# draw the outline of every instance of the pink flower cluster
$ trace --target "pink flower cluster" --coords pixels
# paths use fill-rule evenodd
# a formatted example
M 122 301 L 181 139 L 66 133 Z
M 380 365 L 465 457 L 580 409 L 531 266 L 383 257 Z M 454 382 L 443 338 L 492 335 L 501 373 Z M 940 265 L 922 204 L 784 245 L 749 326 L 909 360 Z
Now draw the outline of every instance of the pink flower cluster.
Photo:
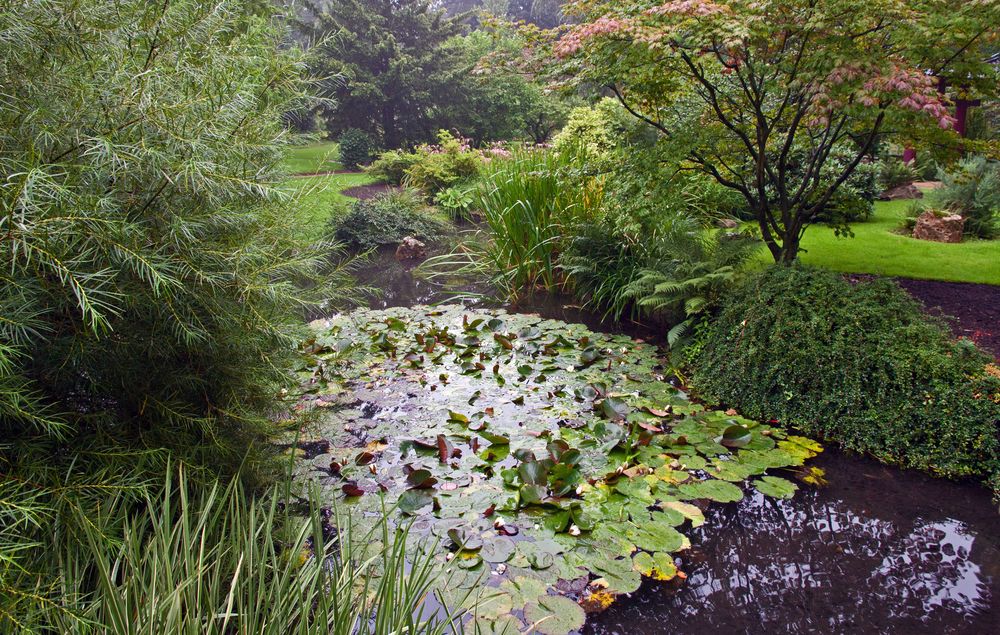
M 584 41 L 598 36 L 626 32 L 632 27 L 631 21 L 622 19 L 609 15 L 604 15 L 593 22 L 575 26 L 555 44 L 554 51 L 558 58 L 564 58 L 574 55 L 582 48 Z
M 705 17 L 722 13 L 726 11 L 726 7 L 720 5 L 710 0 L 673 0 L 643 12 L 647 15 L 654 15 L 677 14 L 699 17 Z
M 494 158 L 508 158 L 512 156 L 512 152 L 507 148 L 503 142 L 494 142 L 481 150 L 481 154 L 488 160 Z

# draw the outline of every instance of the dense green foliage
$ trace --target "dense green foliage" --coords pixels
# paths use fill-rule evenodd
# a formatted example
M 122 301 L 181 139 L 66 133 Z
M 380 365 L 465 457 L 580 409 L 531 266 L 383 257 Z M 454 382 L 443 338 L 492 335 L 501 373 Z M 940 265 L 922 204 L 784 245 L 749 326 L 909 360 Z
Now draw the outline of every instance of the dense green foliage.
M 298 31 L 311 49 L 312 73 L 322 79 L 323 94 L 333 99 L 318 106 L 329 133 L 337 134 L 350 127 L 365 130 L 378 139 L 383 148 L 392 149 L 433 141 L 439 129 L 457 130 L 477 144 L 504 139 L 529 137 L 536 141 L 545 141 L 566 115 L 562 102 L 521 74 L 494 69 L 482 73 L 476 69 L 482 57 L 519 52 L 524 42 L 508 33 L 468 32 L 460 16 L 448 17 L 440 6 L 427 0 L 307 0 L 300 11 Z
M 230 475 L 241 466 L 259 466 L 269 452 L 258 443 L 275 427 L 270 416 L 302 321 L 297 312 L 314 300 L 326 299 L 328 285 L 315 285 L 310 298 L 295 283 L 312 280 L 330 253 L 302 243 L 289 221 L 289 200 L 278 189 L 285 134 L 280 115 L 298 106 L 301 66 L 295 53 L 284 49 L 269 3 L 123 0 L 38 0 L 0 9 L 0 236 L 0 463 L 0 628 L 43 606 L 70 600 L 51 575 L 65 545 L 87 540 L 86 526 L 100 517 L 109 491 L 138 492 L 151 480 L 162 479 L 164 463 L 173 455 Z M 109 530 L 124 517 L 107 516 Z M 336 273 L 328 283 L 344 282 Z
M 953 171 L 940 171 L 942 186 L 934 191 L 931 197 L 932 203 L 939 208 L 962 215 L 965 219 L 963 234 L 985 239 L 992 239 L 1000 236 L 1000 163 L 988 160 L 983 157 L 970 157 L 960 162 Z
M 447 41 L 461 32 L 461 23 L 432 8 L 429 0 L 305 0 L 298 30 L 312 46 L 312 71 L 316 76 L 337 78 L 325 92 L 333 100 L 321 106 L 329 132 L 336 134 L 348 128 L 364 130 L 375 136 L 383 147 L 390 149 L 417 142 L 430 140 L 441 126 L 433 114 L 434 106 L 447 99 L 453 89 L 444 80 L 449 70 L 461 62 L 458 53 L 446 45 Z
M 912 183 L 917 180 L 917 173 L 915 169 L 911 164 L 907 164 L 898 159 L 890 157 L 882 161 L 879 166 L 878 181 L 880 186 L 885 190 Z
M 693 361 L 693 385 L 709 399 L 732 406 L 755 419 L 772 419 L 872 455 L 885 462 L 922 469 L 937 475 L 986 479 L 1000 473 L 1000 379 L 985 368 L 991 359 L 967 341 L 954 342 L 946 328 L 926 317 L 919 304 L 890 281 L 850 282 L 835 273 L 784 266 L 768 268 L 731 293 L 711 330 L 704 349 Z
M 701 316 L 716 305 L 719 296 L 751 257 L 759 243 L 747 235 L 708 229 L 696 218 L 677 213 L 663 216 L 658 223 L 647 225 L 643 231 L 636 234 L 613 227 L 607 220 L 583 227 L 560 258 L 560 266 L 566 273 L 570 288 L 589 307 L 615 319 L 625 316 L 653 318 L 673 325 L 668 340 L 674 345 Z
M 555 290 L 561 286 L 561 277 L 557 267 L 558 255 L 568 239 L 584 225 L 597 218 L 603 193 L 599 179 L 582 175 L 581 171 L 586 164 L 586 157 L 571 150 L 549 151 L 527 149 L 516 151 L 511 157 L 493 160 L 484 167 L 479 196 L 479 206 L 493 234 L 481 261 L 489 263 L 496 273 L 494 281 L 509 297 L 515 298 L 525 291 L 530 293 L 536 288 Z
M 417 194 L 408 190 L 403 190 L 379 195 L 374 198 L 355 202 L 346 216 L 336 220 L 336 238 L 356 248 L 365 250 L 384 245 L 398 244 L 408 235 L 423 241 L 434 240 L 439 238 L 448 231 L 447 223 L 426 206 Z
M 338 139 L 340 163 L 347 169 L 354 169 L 361 165 L 366 165 L 371 161 L 374 149 L 372 137 L 366 132 L 355 128 L 351 128 L 344 131 Z

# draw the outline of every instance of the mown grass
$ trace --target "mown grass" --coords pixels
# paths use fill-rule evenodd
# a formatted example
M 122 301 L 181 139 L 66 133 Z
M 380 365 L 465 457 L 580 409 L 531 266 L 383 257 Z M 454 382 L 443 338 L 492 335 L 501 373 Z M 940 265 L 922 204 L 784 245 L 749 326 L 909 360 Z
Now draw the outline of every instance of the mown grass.
M 295 146 L 291 148 L 285 161 L 286 169 L 292 174 L 312 174 L 342 169 L 339 159 L 339 151 L 338 144 L 334 142 L 325 142 L 300 146 Z
M 338 160 L 337 143 L 324 143 L 315 145 L 292 147 L 285 162 L 286 168 L 290 174 L 312 176 L 294 176 L 286 181 L 284 188 L 299 199 L 295 222 L 309 239 L 321 239 L 329 232 L 332 219 L 344 215 L 349 205 L 355 199 L 342 193 L 343 189 L 372 183 L 373 179 L 364 173 L 318 174 L 341 169 Z
M 874 215 L 870 221 L 851 225 L 855 237 L 837 237 L 832 229 L 822 225 L 810 226 L 803 239 L 801 260 L 805 263 L 847 273 L 865 273 L 896 277 L 1000 285 L 1000 241 L 987 241 L 968 239 L 956 245 L 917 240 L 896 231 L 911 201 L 876 202 Z M 770 254 L 763 249 L 759 257 L 764 261 L 770 261 Z

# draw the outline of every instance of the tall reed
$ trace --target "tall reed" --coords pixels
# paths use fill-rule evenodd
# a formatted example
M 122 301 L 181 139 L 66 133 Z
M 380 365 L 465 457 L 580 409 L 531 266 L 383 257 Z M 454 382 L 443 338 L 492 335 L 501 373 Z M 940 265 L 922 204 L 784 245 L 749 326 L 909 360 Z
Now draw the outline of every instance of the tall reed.
M 465 246 L 463 254 L 448 254 L 429 266 L 455 264 L 464 261 L 469 269 L 489 272 L 491 280 L 512 302 L 536 289 L 555 290 L 561 286 L 562 278 L 557 266 L 557 259 L 575 225 L 589 221 L 596 217 L 603 193 L 600 179 L 587 175 L 585 155 L 572 149 L 561 150 L 519 149 L 508 158 L 495 158 L 483 168 L 477 201 L 491 234 L 479 245 Z

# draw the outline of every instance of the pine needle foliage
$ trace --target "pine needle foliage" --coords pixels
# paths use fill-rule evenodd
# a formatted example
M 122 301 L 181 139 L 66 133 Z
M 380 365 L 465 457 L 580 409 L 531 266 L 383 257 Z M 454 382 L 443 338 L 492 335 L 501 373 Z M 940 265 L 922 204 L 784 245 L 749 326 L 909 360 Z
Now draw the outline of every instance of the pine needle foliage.
M 292 47 L 285 46 L 271 2 L 245 0 L 0 0 L 0 632 L 27 612 L 60 600 L 65 592 L 49 576 L 60 546 L 90 537 L 109 492 L 139 502 L 172 456 L 221 474 L 234 474 L 242 463 L 265 464 L 261 441 L 271 428 L 269 417 L 304 309 L 346 284 L 345 270 L 327 265 L 332 247 L 303 245 L 289 219 L 292 202 L 278 190 L 285 137 L 280 115 L 298 106 L 303 63 Z

